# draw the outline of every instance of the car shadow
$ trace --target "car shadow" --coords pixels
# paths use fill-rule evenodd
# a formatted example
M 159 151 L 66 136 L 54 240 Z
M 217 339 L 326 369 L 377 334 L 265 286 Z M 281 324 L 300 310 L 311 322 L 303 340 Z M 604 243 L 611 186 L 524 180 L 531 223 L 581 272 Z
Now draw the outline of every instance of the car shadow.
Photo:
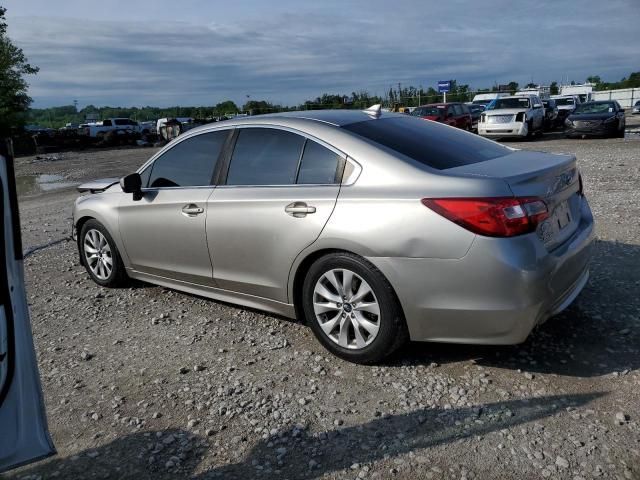
M 638 320 L 640 312 L 640 297 L 637 293 L 640 282 L 640 246 L 608 241 L 596 241 L 590 269 L 590 280 L 575 302 L 566 310 L 536 328 L 523 344 L 500 347 L 426 343 L 412 343 L 392 357 L 387 364 L 391 367 L 406 364 L 444 364 L 473 359 L 477 364 L 491 367 L 579 377 L 591 377 L 612 374 L 622 374 L 640 368 L 640 332 Z
M 404 414 L 379 417 L 367 423 L 314 433 L 304 427 L 293 427 L 257 441 L 240 462 L 208 467 L 203 459 L 208 461 L 218 453 L 210 444 L 215 442 L 181 430 L 150 431 L 127 435 L 94 449 L 90 449 L 66 458 L 54 458 L 14 471 L 8 478 L 96 478 L 141 479 L 188 478 L 201 479 L 217 478 L 230 479 L 269 478 L 318 478 L 326 474 L 348 468 L 355 462 L 366 463 L 399 456 L 420 449 L 426 449 L 484 435 L 558 414 L 570 407 L 581 407 L 607 394 L 597 392 L 504 401 L 479 406 L 453 409 L 423 409 Z

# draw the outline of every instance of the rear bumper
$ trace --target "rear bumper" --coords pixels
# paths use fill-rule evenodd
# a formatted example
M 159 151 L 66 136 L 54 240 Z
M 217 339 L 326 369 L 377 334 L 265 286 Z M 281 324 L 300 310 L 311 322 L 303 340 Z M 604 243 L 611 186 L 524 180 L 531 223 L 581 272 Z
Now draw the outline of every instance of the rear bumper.
M 478 134 L 482 136 L 495 138 L 508 137 L 526 137 L 528 133 L 528 125 L 524 122 L 511 122 L 502 124 L 482 123 L 478 123 Z
M 549 253 L 535 233 L 509 239 L 500 239 L 477 236 L 466 257 L 456 260 L 417 258 L 369 258 L 387 277 L 395 289 L 403 308 L 412 340 L 476 344 L 515 344 L 523 342 L 534 327 L 566 308 L 577 296 L 586 284 L 589 274 L 588 266 L 594 235 L 593 218 L 586 199 L 582 204 L 581 220 L 577 229 L 568 240 Z

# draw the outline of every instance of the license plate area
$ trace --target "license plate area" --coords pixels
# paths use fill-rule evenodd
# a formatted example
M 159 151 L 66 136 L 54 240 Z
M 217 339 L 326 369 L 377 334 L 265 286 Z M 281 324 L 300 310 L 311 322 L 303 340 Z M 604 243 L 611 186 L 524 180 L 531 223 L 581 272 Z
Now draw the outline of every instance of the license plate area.
M 546 244 L 550 243 L 558 237 L 567 226 L 571 224 L 572 221 L 571 212 L 568 201 L 565 200 L 557 205 L 548 219 L 541 224 L 538 230 L 538 234 L 541 240 Z
M 554 221 L 558 228 L 558 232 L 564 228 L 571 223 L 571 214 L 569 206 L 567 201 L 564 201 L 557 206 L 552 215 L 552 221 Z

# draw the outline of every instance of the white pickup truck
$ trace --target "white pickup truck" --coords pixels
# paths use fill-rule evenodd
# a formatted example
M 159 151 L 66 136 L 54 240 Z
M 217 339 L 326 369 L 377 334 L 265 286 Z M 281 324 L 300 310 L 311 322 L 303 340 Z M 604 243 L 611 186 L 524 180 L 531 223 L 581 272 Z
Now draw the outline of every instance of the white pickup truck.
M 140 128 L 138 122 L 127 118 L 110 118 L 99 122 L 87 124 L 81 131 L 80 133 L 91 137 L 102 137 L 108 132 L 112 131 L 125 132 L 140 132 Z

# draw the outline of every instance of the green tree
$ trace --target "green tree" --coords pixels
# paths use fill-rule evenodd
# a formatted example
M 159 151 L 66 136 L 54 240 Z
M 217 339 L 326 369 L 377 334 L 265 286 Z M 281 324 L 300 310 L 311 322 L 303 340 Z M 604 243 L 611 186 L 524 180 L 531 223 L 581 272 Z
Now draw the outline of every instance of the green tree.
M 508 83 L 508 87 L 511 92 L 514 93 L 519 89 L 519 85 L 518 82 L 512 81 Z
M 231 100 L 226 100 L 228 101 L 221 102 L 215 105 L 214 109 L 218 115 L 235 114 L 239 112 L 238 106 Z
M 7 25 L 5 17 L 6 9 L 0 6 L 0 137 L 8 136 L 12 127 L 18 127 L 24 125 L 28 108 L 32 100 L 27 93 L 28 85 L 23 76 L 37 74 L 38 68 L 29 64 L 26 57 L 21 49 L 15 46 L 7 35 Z
M 559 89 L 558 84 L 556 81 L 552 81 L 550 85 L 550 94 L 553 95 L 558 95 L 559 93 Z

